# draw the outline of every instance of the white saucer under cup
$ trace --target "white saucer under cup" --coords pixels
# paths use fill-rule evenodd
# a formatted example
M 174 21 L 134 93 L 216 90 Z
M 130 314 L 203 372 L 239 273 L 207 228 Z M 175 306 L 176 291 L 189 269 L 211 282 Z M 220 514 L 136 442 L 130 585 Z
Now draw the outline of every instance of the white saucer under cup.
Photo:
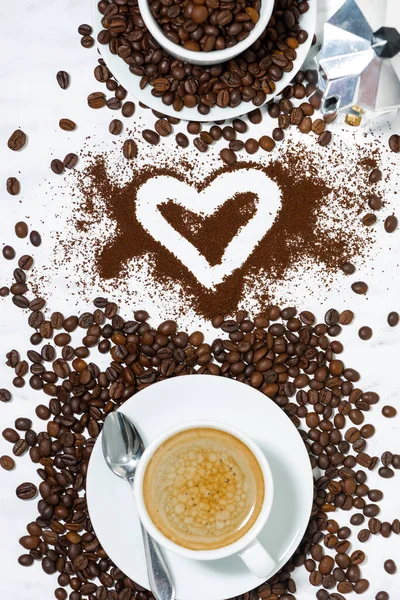
M 242 431 L 257 443 L 267 457 L 274 480 L 274 501 L 268 521 L 258 538 L 277 563 L 269 578 L 286 563 L 298 547 L 309 521 L 313 497 L 312 473 L 308 455 L 302 439 L 290 419 L 273 401 L 255 389 L 230 379 L 206 375 L 175 377 L 147 387 L 124 403 L 121 409 L 136 425 L 147 446 L 164 431 L 186 421 L 209 419 L 226 423 Z M 149 587 L 139 521 L 129 485 L 111 472 L 103 459 L 100 435 L 93 449 L 87 476 L 87 499 L 92 524 L 102 546 L 116 565 L 128 576 L 145 588 Z M 190 560 L 170 552 L 165 552 L 176 583 L 177 600 L 221 600 L 238 596 L 258 586 L 263 582 L 249 571 L 237 555 L 222 560 L 205 562 Z

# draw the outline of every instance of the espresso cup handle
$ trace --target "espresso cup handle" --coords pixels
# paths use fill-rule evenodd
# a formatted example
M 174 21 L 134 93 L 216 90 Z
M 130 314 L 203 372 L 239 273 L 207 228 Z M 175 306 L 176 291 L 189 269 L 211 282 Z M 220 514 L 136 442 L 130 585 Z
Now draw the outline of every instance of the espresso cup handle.
M 256 539 L 238 554 L 251 572 L 257 577 L 261 579 L 266 579 L 271 573 L 275 566 L 276 562 L 269 554 L 258 540 Z

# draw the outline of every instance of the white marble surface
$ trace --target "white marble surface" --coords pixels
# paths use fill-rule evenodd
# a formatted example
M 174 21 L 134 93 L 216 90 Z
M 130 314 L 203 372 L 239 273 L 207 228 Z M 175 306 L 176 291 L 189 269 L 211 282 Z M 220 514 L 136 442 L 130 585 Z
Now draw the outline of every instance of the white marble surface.
M 86 104 L 86 96 L 97 88 L 92 72 L 96 58 L 96 50 L 81 50 L 77 28 L 79 24 L 90 20 L 90 0 L 15 0 L 0 3 L 0 54 L 1 78 L 0 103 L 1 111 L 0 138 L 1 154 L 0 167 L 1 195 L 0 244 L 12 243 L 21 254 L 29 245 L 14 238 L 13 228 L 15 221 L 24 220 L 45 234 L 43 247 L 35 255 L 38 262 L 51 258 L 54 246 L 49 233 L 62 227 L 62 208 L 68 195 L 68 188 L 60 189 L 59 179 L 48 170 L 52 158 L 80 148 L 86 142 L 86 146 L 109 145 L 115 141 L 108 133 L 109 111 L 91 111 Z M 344 330 L 340 338 L 345 345 L 344 361 L 362 373 L 361 388 L 378 391 L 384 403 L 392 403 L 399 409 L 397 376 L 400 327 L 391 331 L 385 322 L 389 310 L 400 310 L 399 246 L 400 230 L 391 236 L 382 236 L 367 265 L 359 271 L 359 279 L 368 280 L 370 291 L 366 297 L 354 296 L 347 281 L 339 279 L 329 292 L 328 300 L 319 288 L 305 292 L 302 308 L 314 310 L 322 317 L 327 308 L 335 305 L 338 309 L 351 308 L 357 314 L 354 325 Z M 24 480 L 36 481 L 36 473 L 28 458 L 18 459 L 16 470 L 10 473 L 0 471 L 0 598 L 43 600 L 52 598 L 57 578 L 44 575 L 38 564 L 26 570 L 18 565 L 17 558 L 21 552 L 17 539 L 25 533 L 24 525 L 36 517 L 36 501 L 22 502 L 15 498 L 15 487 Z M 400 556 L 399 539 L 392 536 L 388 541 L 377 537 L 366 544 L 368 559 L 361 571 L 372 583 L 366 599 L 371 600 L 380 588 L 391 592 L 391 600 L 399 598 L 400 574 L 390 577 L 382 570 L 385 558 Z M 0 352 L 2 357 L 11 347 L 26 348 L 29 335 L 22 312 L 8 301 L 1 300 L 1 327 Z M 392 421 L 384 420 L 376 406 L 371 414 L 378 432 L 369 445 L 370 453 L 380 455 L 386 448 L 400 453 L 399 416 Z M 27 388 L 15 392 L 13 403 L 0 406 L 1 428 L 11 425 L 17 416 L 25 415 L 32 418 L 38 431 L 40 424 L 34 414 L 34 406 L 40 402 L 38 394 Z M 385 498 L 382 504 L 382 519 L 390 521 L 400 516 L 399 475 L 384 484 Z M 10 133 L 19 126 L 28 133 L 29 143 L 21 153 L 10 152 L 5 145 Z M 297 600 L 313 600 L 316 593 L 307 582 L 302 569 L 295 574 L 299 588 Z M 4 191 L 4 181 L 13 174 L 21 180 L 22 190 L 18 197 L 12 198 Z M 68 91 L 61 90 L 55 82 L 55 73 L 62 68 L 71 73 L 72 85 Z M 69 134 L 59 131 L 58 122 L 61 117 L 73 118 L 79 125 L 78 131 Z M 358 327 L 365 324 L 373 326 L 374 336 L 370 342 L 361 342 L 356 335 Z M 0 386 L 11 388 L 12 372 L 0 361 Z M 397 190 L 392 177 L 384 191 L 392 205 L 398 204 Z M 0 284 L 9 282 L 10 265 L 0 259 Z M 61 297 L 64 291 L 62 277 L 54 278 L 54 298 Z M 393 155 L 386 157 L 388 169 L 400 171 L 398 158 Z M 0 454 L 11 453 L 9 445 L 0 438 Z M 67 295 L 62 302 L 73 311 L 76 303 Z M 333 0 L 320 8 L 330 10 L 341 3 Z M 377 475 L 372 473 L 371 486 L 383 484 Z M 139 110 L 136 117 L 145 122 L 147 115 Z M 343 515 L 338 514 L 341 524 L 346 524 Z M 353 549 L 361 546 L 353 539 Z M 149 161 L 155 155 L 149 150 Z M 384 138 L 388 136 L 384 123 Z

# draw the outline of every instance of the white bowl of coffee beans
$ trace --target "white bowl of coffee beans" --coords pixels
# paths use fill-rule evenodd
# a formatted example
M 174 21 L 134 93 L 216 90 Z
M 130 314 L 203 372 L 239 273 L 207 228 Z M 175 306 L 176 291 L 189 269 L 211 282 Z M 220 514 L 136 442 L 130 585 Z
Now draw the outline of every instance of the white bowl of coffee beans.
M 160 45 L 170 54 L 183 61 L 197 65 L 214 65 L 229 61 L 246 50 L 259 38 L 266 28 L 271 17 L 275 0 L 138 0 L 141 15 L 149 31 Z

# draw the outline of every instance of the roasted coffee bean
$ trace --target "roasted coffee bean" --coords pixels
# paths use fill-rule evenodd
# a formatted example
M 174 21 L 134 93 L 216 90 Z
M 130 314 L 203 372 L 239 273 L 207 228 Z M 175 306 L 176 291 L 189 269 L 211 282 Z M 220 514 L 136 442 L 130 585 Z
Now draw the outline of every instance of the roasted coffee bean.
M 160 137 L 158 133 L 154 131 L 149 129 L 146 129 L 142 131 L 142 136 L 145 141 L 152 145 L 156 145 L 160 142 Z
M 15 424 L 15 428 L 20 431 L 28 431 L 32 426 L 32 422 L 29 418 L 20 418 L 16 419 Z
M 65 71 L 59 71 L 56 76 L 57 81 L 60 87 L 64 90 L 68 88 L 70 84 L 70 78 L 69 74 Z
M 319 145 L 324 146 L 326 146 L 330 144 L 332 137 L 332 135 L 330 131 L 325 131 L 319 135 L 318 140 Z
M 389 600 L 389 595 L 388 593 L 384 591 L 381 591 L 377 593 L 375 597 L 375 600 Z
M 5 245 L 2 250 L 3 257 L 8 260 L 10 260 L 14 259 L 16 254 L 14 248 L 8 245 Z
M 384 562 L 384 568 L 387 573 L 391 575 L 395 574 L 397 570 L 397 567 L 395 563 L 392 559 L 389 559 Z
M 380 210 L 382 207 L 382 201 L 379 197 L 374 194 L 370 196 L 368 202 L 369 207 L 373 210 Z
M 341 265 L 342 272 L 343 271 L 346 275 L 350 275 L 354 273 L 356 269 L 355 270 L 355 266 L 352 263 L 346 262 Z
M 128 101 L 124 103 L 122 107 L 122 114 L 125 118 L 129 118 L 132 117 L 135 111 L 135 105 L 133 102 L 129 101 Z
M 164 137 L 170 135 L 172 132 L 172 127 L 168 120 L 164 119 L 159 119 L 155 122 L 154 127 L 158 135 Z M 155 142 L 151 142 L 149 143 L 153 143 Z
M 396 153 L 400 152 L 400 135 L 394 134 L 389 138 L 389 146 L 391 150 L 391 151 Z
M 33 265 L 33 259 L 31 256 L 27 255 L 22 255 L 18 262 L 18 264 L 19 268 L 23 270 L 29 270 Z
M 378 471 L 379 475 L 383 478 L 388 479 L 394 476 L 394 472 L 391 468 L 387 467 L 381 467 Z
M 0 391 L 0 401 L 4 402 L 8 402 L 10 401 L 12 397 L 10 391 L 4 388 L 1 388 Z
M 376 168 L 372 170 L 369 175 L 369 182 L 371 183 L 375 183 L 379 182 L 382 178 L 382 172 L 378 169 Z
M 394 327 L 398 325 L 400 318 L 399 313 L 398 313 L 394 311 L 388 314 L 387 321 L 390 327 Z
M 90 108 L 94 109 L 98 109 L 103 108 L 106 104 L 106 100 L 105 95 L 101 92 L 94 92 L 89 95 L 87 99 L 88 104 Z
M 259 143 L 253 138 L 248 138 L 245 143 L 245 149 L 248 154 L 254 154 L 258 151 L 259 147 Z
M 21 221 L 20 221 L 16 223 L 15 228 L 15 232 L 17 237 L 22 239 L 27 237 L 28 233 L 28 226 L 25 222 Z
M 175 138 L 177 145 L 182 148 L 187 148 L 189 144 L 189 141 L 186 135 L 182 133 L 178 133 Z
M 382 408 L 382 414 L 387 418 L 392 418 L 396 416 L 397 414 L 397 409 L 392 406 L 387 405 Z
M 16 490 L 16 494 L 18 498 L 24 500 L 28 500 L 34 498 L 37 494 L 37 490 L 36 486 L 32 483 L 27 482 L 18 486 Z
M 398 220 L 396 216 L 392 215 L 387 217 L 384 223 L 384 227 L 386 232 L 389 233 L 393 233 L 397 228 L 398 224 Z
M 94 38 L 91 36 L 83 36 L 81 39 L 81 45 L 85 48 L 92 48 L 94 45 Z
M 368 227 L 373 225 L 376 223 L 377 219 L 376 215 L 372 214 L 374 213 L 369 213 L 365 215 L 364 215 L 361 220 L 363 225 Z
M 70 119 L 66 118 L 62 118 L 59 122 L 59 126 L 62 130 L 70 132 L 75 130 L 77 126 L 75 122 Z
M 51 168 L 54 173 L 59 175 L 63 173 L 64 171 L 64 165 L 62 161 L 58 159 L 54 159 L 51 163 Z
M 123 128 L 123 124 L 119 119 L 115 119 L 110 122 L 109 128 L 109 132 L 113 135 L 120 135 L 122 132 Z
M 8 471 L 12 470 L 15 466 L 15 464 L 14 460 L 10 457 L 6 455 L 4 455 L 0 457 L 0 465 L 3 469 Z
M 25 133 L 21 130 L 17 130 L 13 132 L 13 133 L 10 137 L 7 144 L 9 149 L 13 150 L 14 151 L 19 151 L 25 147 L 27 141 L 27 137 Z
M 81 24 L 78 28 L 78 33 L 83 36 L 91 35 L 93 31 L 91 26 L 87 24 Z
M 359 329 L 358 334 L 360 338 L 361 339 L 365 341 L 371 339 L 373 333 L 371 328 L 367 326 L 364 326 Z
M 30 234 L 30 241 L 33 246 L 38 247 L 41 245 L 41 238 L 40 234 L 36 231 L 32 231 Z
M 220 151 L 220 157 L 225 164 L 231 165 L 235 163 L 236 163 L 237 159 L 235 152 L 234 152 L 228 148 L 225 148 Z
M 259 140 L 259 146 L 264 150 L 269 152 L 273 150 L 275 146 L 275 142 L 274 141 L 271 137 L 264 135 Z
M 138 152 L 137 145 L 135 141 L 131 139 L 129 139 L 124 142 L 123 147 L 123 154 L 126 159 L 131 160 L 137 157 Z
M 20 192 L 20 183 L 18 179 L 14 177 L 9 177 L 6 182 L 6 187 L 7 191 L 10 195 L 15 196 L 19 194 Z
M 72 169 L 75 167 L 79 160 L 77 155 L 73 153 L 68 153 L 64 159 L 63 163 L 65 168 Z
M 354 283 L 353 283 L 351 287 L 353 291 L 357 294 L 366 294 L 368 290 L 368 286 L 365 282 L 359 281 Z

